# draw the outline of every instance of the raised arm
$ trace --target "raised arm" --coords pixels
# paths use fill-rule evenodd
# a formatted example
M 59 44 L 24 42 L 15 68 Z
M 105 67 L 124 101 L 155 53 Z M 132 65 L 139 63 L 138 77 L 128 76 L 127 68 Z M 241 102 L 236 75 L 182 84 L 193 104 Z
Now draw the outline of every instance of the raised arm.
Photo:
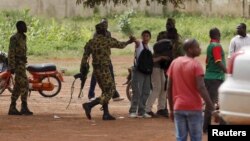
M 110 37 L 112 38 L 109 38 L 107 39 L 109 44 L 110 44 L 111 48 L 116 48 L 123 49 L 124 48 L 129 44 L 133 42 L 134 42 L 135 38 L 134 37 L 130 37 L 130 39 L 128 41 L 124 42 L 118 41 L 117 39 Z

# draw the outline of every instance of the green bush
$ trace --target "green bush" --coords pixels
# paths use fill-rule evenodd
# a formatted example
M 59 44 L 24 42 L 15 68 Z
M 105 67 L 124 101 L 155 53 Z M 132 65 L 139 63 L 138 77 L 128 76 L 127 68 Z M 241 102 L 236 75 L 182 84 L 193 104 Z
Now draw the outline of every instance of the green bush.
M 9 40 L 10 36 L 16 32 L 15 25 L 16 21 L 23 20 L 28 24 L 28 30 L 27 34 L 28 38 L 28 54 L 36 56 L 66 57 L 76 57 L 73 52 L 79 52 L 80 56 L 82 55 L 82 51 L 85 44 L 92 36 L 95 30 L 95 25 L 99 22 L 101 17 L 98 11 L 100 9 L 95 9 L 96 15 L 88 18 L 78 17 L 72 17 L 64 19 L 43 18 L 29 15 L 29 10 L 15 11 L 0 11 L 0 44 L 1 50 L 8 51 Z M 152 34 L 151 45 L 155 43 L 157 35 L 160 31 L 165 30 L 166 19 L 169 17 L 173 17 L 176 21 L 176 25 L 178 32 L 182 37 L 182 39 L 189 38 L 196 38 L 202 44 L 208 44 L 209 40 L 209 36 L 208 33 L 210 28 L 217 27 L 221 30 L 222 39 L 223 46 L 227 49 L 230 40 L 235 34 L 235 26 L 244 21 L 248 25 L 250 25 L 249 19 L 228 17 L 209 17 L 200 15 L 199 13 L 195 14 L 186 14 L 175 11 L 171 13 L 164 11 L 163 15 L 151 15 L 146 12 L 142 12 L 140 13 L 133 10 L 128 11 L 114 16 L 109 16 L 109 29 L 114 37 L 120 40 L 127 39 L 127 36 L 132 34 L 138 38 L 139 38 L 142 31 L 146 29 L 150 30 Z M 115 56 L 123 54 L 126 55 L 131 53 L 131 49 L 113 51 Z
M 26 21 L 28 28 L 27 36 L 28 52 L 29 55 L 37 55 L 42 56 L 46 55 L 55 54 L 60 50 L 68 51 L 66 50 L 82 50 L 82 46 L 87 42 L 91 35 L 91 31 L 83 26 L 83 24 L 79 24 L 75 22 L 67 22 L 67 20 L 58 21 L 54 19 L 41 19 L 30 15 L 28 10 L 21 11 L 4 11 L 0 12 L 0 17 L 1 21 L 0 26 L 0 43 L 3 48 L 6 52 L 8 49 L 9 40 L 10 36 L 16 32 L 15 25 L 16 21 L 21 20 Z M 76 43 L 83 45 L 76 48 Z
M 118 25 L 120 29 L 121 32 L 128 36 L 131 35 L 135 34 L 134 33 L 133 29 L 131 27 L 131 23 L 130 19 L 136 14 L 134 10 L 130 10 L 126 12 L 125 12 L 122 14 L 118 16 Z

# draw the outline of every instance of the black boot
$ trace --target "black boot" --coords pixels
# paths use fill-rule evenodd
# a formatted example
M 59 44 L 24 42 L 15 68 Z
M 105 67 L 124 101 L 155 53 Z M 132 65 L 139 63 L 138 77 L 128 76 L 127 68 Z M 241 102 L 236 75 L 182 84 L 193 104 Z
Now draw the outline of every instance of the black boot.
M 85 111 L 85 113 L 88 119 L 91 120 L 91 109 L 95 106 L 99 104 L 100 104 L 100 100 L 101 99 L 97 98 L 96 99 L 88 103 L 86 103 L 82 104 L 82 106 Z
M 30 111 L 27 105 L 27 102 L 22 102 L 22 103 L 21 107 L 22 105 L 21 110 L 21 114 L 26 115 L 33 115 L 33 112 Z
M 22 115 L 16 108 L 16 102 L 11 102 L 9 110 L 8 115 Z
M 103 120 L 115 120 L 116 118 L 111 115 L 110 115 L 108 107 L 108 104 L 106 103 L 104 104 L 103 105 L 103 112 L 104 112 L 103 116 Z

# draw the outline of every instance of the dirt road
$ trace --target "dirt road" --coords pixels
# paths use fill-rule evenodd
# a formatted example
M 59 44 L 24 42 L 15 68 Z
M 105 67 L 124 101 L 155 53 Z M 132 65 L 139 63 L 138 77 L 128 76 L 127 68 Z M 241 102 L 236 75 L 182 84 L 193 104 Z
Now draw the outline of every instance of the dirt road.
M 134 119 L 128 118 L 128 110 L 131 103 L 126 99 L 120 102 L 113 102 L 111 99 L 110 106 L 110 111 L 118 119 L 115 121 L 102 121 L 102 111 L 100 111 L 100 106 L 95 107 L 92 112 L 93 120 L 91 121 L 87 120 L 81 107 L 82 103 L 87 101 L 87 96 L 86 96 L 89 86 L 89 78 L 84 89 L 84 97 L 77 99 L 78 91 L 74 93 L 71 105 L 68 110 L 66 107 L 70 98 L 70 87 L 74 77 L 65 77 L 65 81 L 62 85 L 62 90 L 60 94 L 52 98 L 45 98 L 41 96 L 36 92 L 32 92 L 29 98 L 29 107 L 34 112 L 34 116 L 8 116 L 7 114 L 10 102 L 10 93 L 6 90 L 0 97 L 0 141 L 175 141 L 175 131 L 173 122 L 169 119 L 163 118 L 141 119 L 140 118 Z M 125 96 L 125 87 L 121 84 L 126 81 L 125 75 L 116 77 L 117 88 L 123 98 Z M 98 87 L 95 94 L 100 95 L 100 90 Z M 203 141 L 207 141 L 207 136 L 203 135 Z M 115 68 L 120 63 L 114 62 Z M 20 108 L 20 101 L 18 101 L 18 108 Z M 154 111 L 156 111 L 156 103 L 154 106 Z M 128 62 L 129 67 L 130 62 Z

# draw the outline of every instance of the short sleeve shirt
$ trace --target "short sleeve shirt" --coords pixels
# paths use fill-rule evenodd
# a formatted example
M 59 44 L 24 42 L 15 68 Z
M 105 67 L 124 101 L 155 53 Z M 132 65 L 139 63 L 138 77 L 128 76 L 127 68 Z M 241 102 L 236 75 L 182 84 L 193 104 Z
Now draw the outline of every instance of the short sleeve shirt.
M 230 43 L 229 48 L 228 58 L 232 58 L 231 57 L 233 53 L 238 51 L 239 50 L 243 47 L 245 46 L 249 46 L 250 44 L 250 35 L 247 34 L 246 37 L 242 37 L 238 35 L 233 38 Z
M 184 57 L 179 57 L 172 62 L 169 68 L 167 73 L 168 75 L 172 80 L 173 85 L 172 86 L 172 93 L 174 106 L 174 110 L 202 110 L 202 102 L 200 94 L 197 88 L 196 81 L 196 77 L 199 76 L 204 75 L 204 71 L 201 64 L 196 60 L 192 58 L 186 56 L 182 56 Z

